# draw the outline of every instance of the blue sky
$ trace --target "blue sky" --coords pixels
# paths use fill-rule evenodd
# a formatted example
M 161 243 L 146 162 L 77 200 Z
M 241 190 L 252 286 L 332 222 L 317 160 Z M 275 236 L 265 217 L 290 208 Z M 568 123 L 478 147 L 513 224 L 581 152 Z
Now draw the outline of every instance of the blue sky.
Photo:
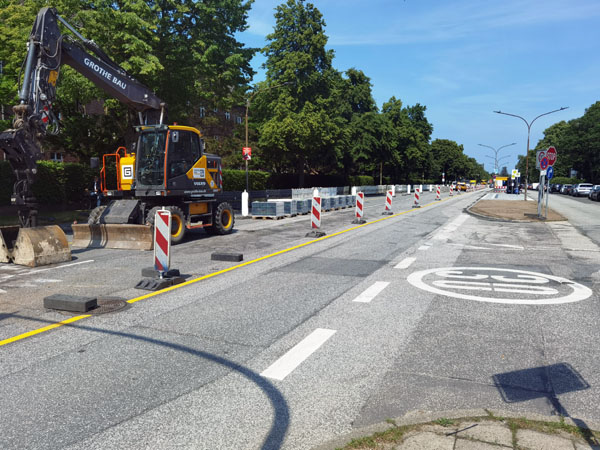
M 475 158 L 491 173 L 494 165 L 494 151 L 477 145 L 483 144 L 497 148 L 515 141 L 516 145 L 499 150 L 500 166 L 514 167 L 518 155 L 525 155 L 528 126 L 519 119 L 492 113 L 497 110 L 519 115 L 530 121 L 540 114 L 566 106 L 570 109 L 537 119 L 531 129 L 531 148 L 543 137 L 543 130 L 558 121 L 580 117 L 590 105 L 600 99 L 600 0 L 594 0 L 453 0 L 317 0 L 312 2 L 323 15 L 329 40 L 328 48 L 335 51 L 334 67 L 342 72 L 352 67 L 362 70 L 371 79 L 374 97 L 379 107 L 393 95 L 406 105 L 421 104 L 427 106 L 427 117 L 434 127 L 433 138 L 451 139 L 464 146 L 466 154 Z M 249 16 L 250 28 L 238 38 L 248 46 L 261 47 L 266 44 L 265 36 L 273 31 L 275 7 L 284 1 L 255 0 Z M 265 78 L 260 66 L 265 59 L 258 55 L 253 61 L 257 82 Z

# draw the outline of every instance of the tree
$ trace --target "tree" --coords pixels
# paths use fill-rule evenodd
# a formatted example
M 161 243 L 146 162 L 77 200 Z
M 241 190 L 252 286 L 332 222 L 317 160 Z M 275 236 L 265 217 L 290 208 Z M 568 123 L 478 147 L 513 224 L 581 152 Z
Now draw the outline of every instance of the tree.
M 435 139 L 431 144 L 431 152 L 434 159 L 436 161 L 434 177 L 436 178 L 440 176 L 442 172 L 445 173 L 446 180 L 451 181 L 459 180 L 465 176 L 465 158 L 463 146 L 451 140 L 443 139 Z
M 161 0 L 148 2 L 140 0 L 56 0 L 53 4 L 61 15 L 84 36 L 94 40 L 113 60 L 141 82 L 155 91 L 169 106 L 170 120 L 186 122 L 201 102 L 225 106 L 239 102 L 253 73 L 248 63 L 254 52 L 237 41 L 236 34 L 246 29 L 247 13 L 252 1 L 238 0 L 207 0 L 200 2 L 189 0 Z M 99 155 L 124 144 L 123 136 L 131 132 L 131 126 L 138 119 L 129 115 L 125 106 L 114 102 L 105 102 L 105 116 L 89 116 L 84 106 L 94 99 L 106 100 L 107 96 L 87 79 L 68 67 L 62 66 L 59 80 L 57 108 L 63 118 L 63 132 L 55 139 L 48 140 L 48 144 L 86 157 L 90 154 Z M 5 64 L 4 76 L 0 84 L 0 104 L 14 104 L 16 95 L 18 73 L 26 53 L 25 45 L 37 12 L 47 2 L 40 0 L 0 0 L 0 58 Z
M 259 144 L 265 155 L 265 160 L 276 172 L 287 172 L 291 166 L 298 173 L 299 185 L 303 186 L 305 173 L 336 169 L 340 158 L 339 143 L 344 140 L 344 131 L 339 118 L 329 113 L 333 109 L 331 91 L 339 75 L 332 67 L 333 51 L 324 49 L 328 39 L 325 33 L 325 23 L 320 12 L 311 4 L 300 0 L 288 0 L 286 4 L 278 6 L 275 13 L 276 23 L 273 33 L 267 36 L 268 43 L 263 52 L 267 58 L 264 66 L 267 70 L 264 87 L 255 102 L 260 134 Z M 271 86 L 282 86 L 271 90 Z

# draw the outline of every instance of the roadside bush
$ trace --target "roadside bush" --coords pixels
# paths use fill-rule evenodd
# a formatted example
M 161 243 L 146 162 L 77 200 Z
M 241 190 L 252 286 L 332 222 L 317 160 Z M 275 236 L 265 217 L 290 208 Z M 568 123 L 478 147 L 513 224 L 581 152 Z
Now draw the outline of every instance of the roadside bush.
M 53 205 L 80 204 L 85 198 L 86 194 L 85 190 L 90 186 L 94 175 L 96 171 L 92 170 L 89 166 L 77 163 L 64 163 L 48 161 L 38 161 L 37 166 L 37 176 L 32 188 L 38 202 L 42 205 Z
M 223 189 L 226 191 L 244 191 L 246 188 L 246 174 L 245 170 L 227 169 L 222 170 L 223 176 Z M 270 174 L 262 171 L 252 171 L 248 170 L 248 181 L 250 190 L 265 190 Z
M 551 185 L 552 184 L 575 184 L 584 183 L 585 181 L 576 178 L 562 177 L 555 177 L 550 180 Z
M 371 186 L 375 184 L 374 179 L 372 176 L 362 175 L 359 175 L 355 176 L 350 176 L 349 179 L 350 185 L 355 186 Z

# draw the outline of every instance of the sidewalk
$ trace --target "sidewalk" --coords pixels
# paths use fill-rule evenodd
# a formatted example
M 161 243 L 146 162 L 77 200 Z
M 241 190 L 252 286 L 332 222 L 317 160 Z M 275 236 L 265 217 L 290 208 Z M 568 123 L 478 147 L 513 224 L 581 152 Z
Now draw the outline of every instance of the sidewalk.
M 355 431 L 349 435 L 318 447 L 314 450 L 355 449 L 424 450 L 499 450 L 503 449 L 526 450 L 571 450 L 600 449 L 600 432 L 588 431 L 587 426 L 600 430 L 600 424 L 583 426 L 580 421 L 557 416 L 547 417 L 534 414 L 518 414 L 509 412 L 478 409 L 434 413 L 426 411 L 416 411 L 399 418 L 364 429 Z
M 527 450 L 580 450 L 589 449 L 600 450 L 600 430 L 600 425 L 581 420 L 558 416 L 547 416 L 481 409 L 437 412 L 427 411 L 413 411 L 404 416 L 362 429 L 358 429 L 345 436 L 317 447 L 315 450 L 356 449 L 425 450 L 497 450 L 504 449 Z M 549 208 L 546 220 L 537 218 L 537 192 L 533 193 L 536 197 L 525 201 L 522 195 L 489 192 L 467 208 L 467 212 L 477 217 L 488 220 L 528 222 L 560 221 L 567 219 Z

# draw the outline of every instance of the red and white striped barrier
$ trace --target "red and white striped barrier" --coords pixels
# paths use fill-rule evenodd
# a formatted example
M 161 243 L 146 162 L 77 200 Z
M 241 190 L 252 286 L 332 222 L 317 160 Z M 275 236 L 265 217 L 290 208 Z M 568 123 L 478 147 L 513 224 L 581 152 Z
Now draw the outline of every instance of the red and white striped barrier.
M 363 209 L 364 205 L 364 193 L 362 192 L 357 192 L 356 197 L 356 201 L 355 214 L 357 219 L 362 219 L 364 213 Z
M 158 210 L 155 215 L 154 228 L 154 267 L 156 271 L 164 273 L 169 271 L 170 261 L 170 248 L 171 226 L 171 212 L 168 210 Z
M 389 189 L 386 194 L 386 198 L 385 207 L 383 214 L 387 215 L 394 214 L 391 210 L 392 206 L 392 202 L 393 192 Z
M 321 231 L 320 232 L 321 222 L 321 197 L 317 195 L 313 195 L 312 201 L 311 216 L 311 224 L 312 232 L 307 233 L 306 237 L 312 237 L 319 238 L 327 234 Z
M 414 203 L 412 207 L 415 208 L 420 208 L 420 203 L 419 205 L 420 197 L 420 193 L 421 189 L 419 188 L 415 188 Z
M 321 225 L 321 197 L 314 196 L 312 200 L 311 221 L 311 227 L 314 229 L 319 229 Z
M 440 196 L 441 192 L 441 189 L 439 185 L 437 185 L 436 188 L 436 199 L 434 200 L 439 201 L 441 200 Z

